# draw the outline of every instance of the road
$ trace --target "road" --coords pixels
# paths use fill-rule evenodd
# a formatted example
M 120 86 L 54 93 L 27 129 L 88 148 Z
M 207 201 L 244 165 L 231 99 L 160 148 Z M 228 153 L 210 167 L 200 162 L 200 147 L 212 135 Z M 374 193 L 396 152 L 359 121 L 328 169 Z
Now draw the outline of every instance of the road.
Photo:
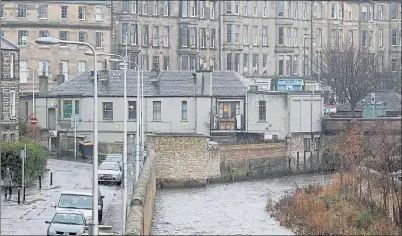
M 4 196 L 1 196 L 1 235 L 42 235 L 46 234 L 47 227 L 46 220 L 50 220 L 55 212 L 55 209 L 51 207 L 51 204 L 57 201 L 62 191 L 90 191 L 92 188 L 92 165 L 89 163 L 69 161 L 64 160 L 48 159 L 48 166 L 49 171 L 42 181 L 42 189 L 39 190 L 38 184 L 26 189 L 26 202 L 18 206 L 16 192 L 10 200 L 5 200 Z M 104 201 L 104 224 L 113 226 L 113 232 L 120 233 L 122 228 L 122 200 L 123 188 L 113 185 L 99 185 L 101 193 L 105 196 Z M 132 167 L 131 160 L 128 169 L 128 179 L 129 183 L 128 186 L 129 200 L 133 189 L 133 176 L 131 176 Z M 50 187 L 50 172 L 53 172 L 53 185 Z

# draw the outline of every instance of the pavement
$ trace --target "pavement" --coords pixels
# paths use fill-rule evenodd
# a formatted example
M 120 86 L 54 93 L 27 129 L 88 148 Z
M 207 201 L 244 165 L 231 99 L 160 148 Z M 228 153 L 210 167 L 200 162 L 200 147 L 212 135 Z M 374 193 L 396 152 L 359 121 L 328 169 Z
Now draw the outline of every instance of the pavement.
M 40 184 L 36 183 L 32 186 L 26 187 L 26 198 L 23 204 L 18 205 L 17 200 L 17 193 L 14 189 L 11 199 L 5 199 L 3 191 L 1 197 L 1 235 L 45 235 L 48 225 L 44 222 L 51 219 L 55 213 L 55 209 L 50 206 L 57 201 L 62 191 L 90 191 L 92 188 L 92 164 L 86 163 L 89 160 L 80 160 L 74 161 L 55 159 L 48 159 L 48 163 L 47 167 L 49 170 L 42 179 L 42 189 L 38 189 Z M 112 231 L 116 233 L 120 233 L 122 229 L 122 208 L 123 188 L 115 185 L 99 185 L 101 193 L 105 196 L 104 201 L 104 212 L 103 210 L 104 225 L 110 225 L 113 227 Z M 130 175 L 133 168 L 130 155 L 129 157 L 128 170 L 128 203 L 133 192 L 133 180 L 135 175 Z M 50 173 L 53 172 L 53 185 L 50 187 Z

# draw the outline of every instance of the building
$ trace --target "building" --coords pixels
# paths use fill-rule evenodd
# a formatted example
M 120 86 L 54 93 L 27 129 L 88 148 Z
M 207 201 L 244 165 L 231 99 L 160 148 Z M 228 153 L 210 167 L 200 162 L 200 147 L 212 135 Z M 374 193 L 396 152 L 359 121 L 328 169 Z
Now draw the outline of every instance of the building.
M 154 67 L 163 70 L 191 70 L 203 68 L 226 70 L 234 70 L 248 78 L 254 79 L 257 83 L 267 87 L 272 77 L 305 77 L 317 80 L 318 64 L 322 47 L 350 41 L 365 51 L 384 53 L 385 60 L 395 72 L 400 70 L 402 36 L 400 32 L 402 16 L 400 1 L 232 1 L 113 1 L 113 47 L 116 53 L 125 54 L 124 35 L 130 32 L 128 52 L 132 61 L 140 62 L 146 68 Z M 319 89 L 320 87 L 309 82 L 307 87 Z M 152 38 L 152 47 L 148 42 Z M 311 71 L 314 76 L 310 77 Z
M 1 63 L 0 61 L 1 69 L 0 92 L 0 135 L 2 140 L 7 140 L 12 141 L 19 140 L 19 128 L 18 124 L 19 106 L 19 66 L 20 52 L 19 47 L 7 39 L 1 36 Z
M 17 43 L 21 50 L 20 69 L 20 90 L 24 93 L 31 93 L 34 85 L 34 91 L 38 91 L 39 80 L 38 75 L 45 73 L 49 78 L 49 87 L 51 88 L 56 85 L 54 76 L 58 71 L 60 62 L 63 67 L 63 72 L 66 80 L 73 78 L 79 73 L 94 67 L 92 58 L 84 55 L 84 52 L 90 48 L 76 45 L 66 45 L 62 44 L 53 46 L 49 46 L 39 45 L 34 42 L 36 38 L 48 36 L 73 41 L 86 42 L 94 46 L 98 51 L 111 52 L 111 10 L 109 1 L 61 1 L 1 1 L 1 33 L 9 39 Z M 99 58 L 98 63 L 99 68 L 103 67 L 104 58 Z M 31 83 L 34 76 L 34 84 Z

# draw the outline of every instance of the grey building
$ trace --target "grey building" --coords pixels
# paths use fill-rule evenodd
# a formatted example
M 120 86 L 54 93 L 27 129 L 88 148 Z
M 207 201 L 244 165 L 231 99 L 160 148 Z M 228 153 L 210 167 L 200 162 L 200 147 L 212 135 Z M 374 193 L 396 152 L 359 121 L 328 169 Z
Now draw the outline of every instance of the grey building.
M 18 125 L 19 109 L 19 68 L 20 52 L 19 47 L 12 42 L 2 36 L 1 37 L 1 63 L 0 61 L 1 69 L 0 92 L 0 134 L 2 140 L 7 140 L 12 141 L 19 140 L 19 129 Z

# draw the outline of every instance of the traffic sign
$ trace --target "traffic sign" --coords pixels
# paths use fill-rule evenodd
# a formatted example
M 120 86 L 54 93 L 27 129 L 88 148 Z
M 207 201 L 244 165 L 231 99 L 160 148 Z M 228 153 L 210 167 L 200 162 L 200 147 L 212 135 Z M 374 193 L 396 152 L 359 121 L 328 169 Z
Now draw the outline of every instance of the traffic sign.
M 38 122 L 37 118 L 35 117 L 31 117 L 30 120 L 31 125 L 35 126 Z

